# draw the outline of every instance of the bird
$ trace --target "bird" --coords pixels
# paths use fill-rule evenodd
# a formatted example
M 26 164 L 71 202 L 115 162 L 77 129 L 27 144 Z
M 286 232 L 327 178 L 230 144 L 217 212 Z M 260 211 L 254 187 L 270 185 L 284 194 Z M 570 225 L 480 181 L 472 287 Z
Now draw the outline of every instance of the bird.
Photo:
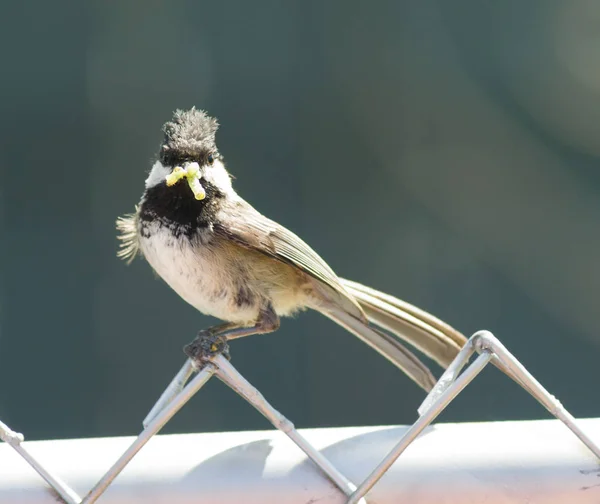
M 119 217 L 116 223 L 120 245 L 117 255 L 128 262 L 141 254 L 156 273 L 185 301 L 202 313 L 221 319 L 223 323 L 201 330 L 193 341 L 184 347 L 184 352 L 200 366 L 217 353 L 229 354 L 229 342 L 237 338 L 276 331 L 280 326 L 280 319 L 307 309 L 313 309 L 328 317 L 380 353 L 426 391 L 431 390 L 436 381 L 432 372 L 403 342 L 407 343 L 445 369 L 467 341 L 463 334 L 431 314 L 393 296 L 337 276 L 331 268 L 308 244 L 287 228 L 263 215 L 237 193 L 216 142 L 219 121 L 193 106 L 187 110 L 176 110 L 162 128 L 163 139 L 145 182 L 143 194 L 134 212 Z

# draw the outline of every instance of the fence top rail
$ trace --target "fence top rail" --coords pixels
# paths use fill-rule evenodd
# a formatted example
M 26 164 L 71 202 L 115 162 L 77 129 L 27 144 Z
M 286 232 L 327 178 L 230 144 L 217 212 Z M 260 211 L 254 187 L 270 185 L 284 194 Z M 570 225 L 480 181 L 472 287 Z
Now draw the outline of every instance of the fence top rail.
M 381 504 L 400 502 L 426 504 L 513 503 L 531 501 L 537 504 L 580 503 L 597 503 L 600 499 L 600 468 L 594 456 L 557 420 L 438 424 L 428 428 L 394 464 L 370 494 L 369 500 Z M 242 496 L 244 503 L 343 503 L 343 497 L 315 468 L 283 433 L 276 431 L 213 433 L 156 436 L 125 469 L 100 499 L 102 503 L 136 504 L 148 501 L 148 496 L 152 494 L 152 502 L 239 503 Z M 353 481 L 360 481 L 367 476 L 372 468 L 394 445 L 407 426 L 300 429 L 307 440 Z M 51 462 L 55 473 L 68 482 L 76 491 L 84 493 L 132 441 L 130 437 L 25 442 L 24 446 L 41 461 Z M 57 499 L 31 467 L 7 444 L 0 446 L 0 502 L 54 504 Z M 600 419 L 585 419 L 580 423 L 593 439 L 600 441 Z

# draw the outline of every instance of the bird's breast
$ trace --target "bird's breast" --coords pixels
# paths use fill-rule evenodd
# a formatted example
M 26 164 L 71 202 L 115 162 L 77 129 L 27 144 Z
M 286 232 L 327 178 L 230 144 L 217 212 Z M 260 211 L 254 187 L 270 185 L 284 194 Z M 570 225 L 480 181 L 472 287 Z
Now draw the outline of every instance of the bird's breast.
M 196 236 L 188 237 L 179 233 L 171 227 L 162 223 L 145 221 L 140 224 L 139 235 L 140 248 L 149 264 L 164 281 L 187 302 L 203 313 L 228 321 L 244 324 L 253 322 L 257 318 L 260 306 L 260 302 L 250 284 L 236 265 L 234 258 L 224 248 L 221 238 L 213 235 L 209 229 L 204 229 Z

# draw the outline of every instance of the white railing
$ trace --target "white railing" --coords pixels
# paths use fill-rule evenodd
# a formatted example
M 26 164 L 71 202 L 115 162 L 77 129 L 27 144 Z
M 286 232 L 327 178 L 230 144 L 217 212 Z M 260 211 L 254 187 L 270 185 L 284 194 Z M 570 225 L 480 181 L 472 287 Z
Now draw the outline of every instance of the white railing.
M 67 504 L 92 504 L 109 489 L 102 501 L 109 503 L 160 502 L 255 503 L 334 502 L 352 504 L 400 502 L 448 504 L 455 503 L 597 503 L 600 499 L 599 447 L 592 439 L 600 440 L 600 419 L 577 423 L 564 407 L 539 384 L 490 332 L 482 331 L 473 335 L 419 409 L 419 419 L 409 427 L 370 429 L 321 429 L 298 432 L 224 357 L 218 355 L 193 377 L 195 370 L 188 360 L 144 421 L 144 431 L 135 439 L 81 440 L 22 443 L 22 437 L 0 422 L 0 437 L 9 444 L 0 450 L 0 503 L 50 502 L 56 497 L 40 479 L 33 479 L 34 469 Z M 419 435 L 490 361 L 524 388 L 560 421 L 438 425 Z M 237 433 L 158 437 L 133 461 L 135 455 L 214 374 L 268 418 L 281 433 Z M 103 474 L 105 467 L 121 452 L 115 463 Z M 461 373 L 474 353 L 479 356 Z
M 378 504 L 507 504 L 511 503 L 562 504 L 597 504 L 600 500 L 600 468 L 595 458 L 556 420 L 514 422 L 439 424 L 426 430 L 375 486 L 367 499 Z M 158 435 L 125 469 L 98 502 L 109 504 L 189 503 L 202 504 L 344 504 L 345 498 L 284 435 L 276 431 L 172 435 Z M 407 427 L 304 429 L 300 433 L 350 479 L 361 482 L 407 430 Z M 92 486 L 134 438 L 117 438 L 30 442 L 29 449 L 39 459 L 52 464 L 54 470 L 75 488 L 84 491 Z M 16 503 L 55 504 L 56 500 L 40 477 L 6 445 L 0 448 L 0 503 Z M 581 421 L 590 434 L 600 440 L 600 419 Z

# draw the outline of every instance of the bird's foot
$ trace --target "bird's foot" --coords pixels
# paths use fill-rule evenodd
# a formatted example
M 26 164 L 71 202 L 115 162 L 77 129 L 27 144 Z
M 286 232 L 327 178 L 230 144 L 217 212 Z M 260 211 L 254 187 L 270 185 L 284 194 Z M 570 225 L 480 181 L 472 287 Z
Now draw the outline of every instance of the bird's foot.
M 190 343 L 184 347 L 184 353 L 195 363 L 198 368 L 202 368 L 209 361 L 214 357 L 219 354 L 230 360 L 229 347 L 226 338 L 208 329 L 199 332 L 196 338 Z

